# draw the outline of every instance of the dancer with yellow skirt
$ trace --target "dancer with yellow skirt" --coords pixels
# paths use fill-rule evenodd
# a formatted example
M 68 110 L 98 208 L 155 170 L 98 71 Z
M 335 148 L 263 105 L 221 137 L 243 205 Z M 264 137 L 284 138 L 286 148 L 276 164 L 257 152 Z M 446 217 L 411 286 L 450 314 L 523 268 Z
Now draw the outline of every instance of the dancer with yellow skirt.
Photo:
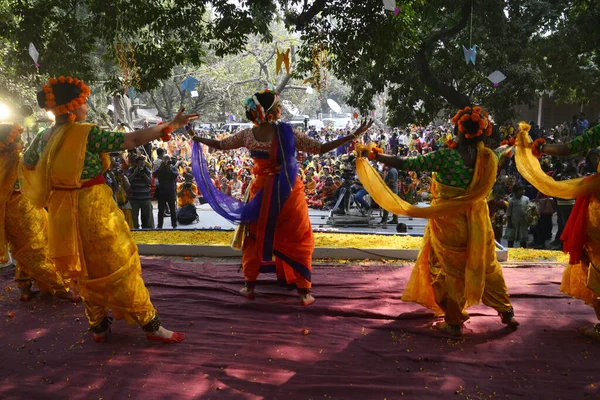
M 37 209 L 21 194 L 17 174 L 23 143 L 21 137 L 23 130 L 19 125 L 1 124 L 0 129 L 0 263 L 6 263 L 8 259 L 8 252 L 9 248 L 16 263 L 15 280 L 21 291 L 21 301 L 28 301 L 40 292 L 31 290 L 34 282 L 42 292 L 75 302 L 81 300 L 76 294 L 68 291 L 61 276 L 57 271 L 53 261 L 49 256 L 48 241 L 47 212 L 43 209 Z
M 106 312 L 111 309 L 116 319 L 124 318 L 128 323 L 136 323 L 143 327 L 149 341 L 166 342 L 180 342 L 185 334 L 166 330 L 162 325 L 141 277 L 141 267 L 138 251 L 122 212 L 112 198 L 112 191 L 104 182 L 103 172 L 110 166 L 109 152 L 131 149 L 157 139 L 170 140 L 170 132 L 185 125 L 198 115 L 183 115 L 182 111 L 169 123 L 128 133 L 107 132 L 92 124 L 77 123 L 86 119 L 89 88 L 80 80 L 62 76 L 57 79 L 51 78 L 38 94 L 38 105 L 56 115 L 56 124 L 38 134 L 24 154 L 19 174 L 22 192 L 38 208 L 47 207 L 49 212 L 50 254 L 68 284 L 76 286 L 82 298 L 93 338 L 97 342 L 103 342 L 110 331 L 110 320 Z
M 430 207 L 422 208 L 410 205 L 392 192 L 375 169 L 362 157 L 357 159 L 357 173 L 362 184 L 376 203 L 391 213 L 429 219 L 424 236 L 424 243 L 402 297 L 403 301 L 418 303 L 432 310 L 439 316 L 444 315 L 445 322 L 436 326 L 444 332 L 456 336 L 461 336 L 464 323 L 469 317 L 465 309 L 482 302 L 498 311 L 502 322 L 512 328 L 516 328 L 519 324 L 515 319 L 501 267 L 496 258 L 494 237 L 486 200 L 495 183 L 498 157 L 494 152 L 483 145 L 484 134 L 490 136 L 493 129 L 488 114 L 479 107 L 467 108 L 458 112 L 453 119 L 458 143 L 449 140 L 449 147 L 423 156 L 404 158 L 384 154 L 372 144 L 366 148 L 359 148 L 361 155 L 399 170 L 420 171 L 432 171 L 434 176 L 431 188 L 433 198 Z
M 600 201 L 598 197 L 600 193 L 600 173 L 586 177 L 562 181 L 555 181 L 543 171 L 538 158 L 545 154 L 559 157 L 577 154 L 600 146 L 600 125 L 588 130 L 567 144 L 545 144 L 545 139 L 537 139 L 532 143 L 529 134 L 530 126 L 522 121 L 519 125 L 520 130 L 517 137 L 517 149 L 515 157 L 518 170 L 523 177 L 541 192 L 549 196 L 564 199 L 576 199 L 575 205 L 561 236 L 564 252 L 569 253 L 569 264 L 564 272 L 560 290 L 565 293 L 584 302 L 594 308 L 597 317 L 600 321 Z M 581 333 L 600 341 L 600 322 L 590 327 L 580 328 Z
M 298 173 L 298 165 L 295 154 L 297 150 L 313 154 L 324 154 L 353 140 L 367 130 L 373 123 L 365 121 L 354 133 L 330 142 L 322 144 L 306 135 L 294 132 L 291 125 L 279 122 L 281 107 L 278 96 L 274 91 L 267 90 L 256 93 L 245 101 L 247 118 L 255 124 L 254 128 L 241 131 L 223 140 L 216 140 L 198 137 L 190 130 L 194 143 L 192 154 L 192 168 L 198 187 L 204 198 L 218 214 L 234 222 L 240 223 L 243 243 L 237 243 L 243 251 L 242 264 L 246 284 L 239 293 L 250 299 L 255 298 L 255 284 L 260 272 L 276 272 L 279 279 L 297 287 L 301 305 L 306 306 L 314 303 L 315 299 L 309 292 L 312 285 L 312 257 L 314 246 L 313 234 L 304 193 L 304 185 Z M 255 177 L 249 189 L 249 202 L 245 203 L 219 192 L 212 183 L 205 158 L 199 143 L 220 150 L 229 150 L 244 147 L 250 150 L 254 163 L 253 173 Z

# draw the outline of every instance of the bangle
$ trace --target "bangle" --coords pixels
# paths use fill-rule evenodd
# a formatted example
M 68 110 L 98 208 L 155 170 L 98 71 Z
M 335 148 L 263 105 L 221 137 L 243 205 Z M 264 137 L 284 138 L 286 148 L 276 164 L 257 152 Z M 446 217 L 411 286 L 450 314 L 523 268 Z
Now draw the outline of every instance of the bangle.
M 170 123 L 166 124 L 163 123 L 165 122 L 161 122 L 157 125 L 165 125 L 162 129 L 162 135 L 160 138 L 163 142 L 167 142 L 171 140 L 172 138 L 170 134 L 173 132 L 173 128 L 171 127 Z
M 372 161 L 376 159 L 377 154 L 382 153 L 383 153 L 383 150 L 381 148 L 375 147 L 374 147 L 368 155 L 368 159 Z
M 531 149 L 534 156 L 538 157 L 538 158 L 542 156 L 542 150 L 546 143 L 546 140 L 542 138 L 537 138 L 532 144 L 532 145 Z

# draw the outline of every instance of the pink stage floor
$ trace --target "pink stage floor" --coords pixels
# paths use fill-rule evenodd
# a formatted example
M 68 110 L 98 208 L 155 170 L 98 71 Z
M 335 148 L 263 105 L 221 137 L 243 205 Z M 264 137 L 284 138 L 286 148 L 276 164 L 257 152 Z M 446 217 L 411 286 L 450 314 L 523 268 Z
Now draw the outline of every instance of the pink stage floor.
M 206 262 L 143 259 L 144 276 L 155 304 L 167 328 L 186 331 L 186 341 L 172 346 L 147 342 L 139 328 L 117 320 L 113 325 L 113 334 L 105 344 L 95 344 L 89 335 L 82 306 L 39 296 L 27 304 L 21 303 L 10 270 L 0 274 L 1 355 L 0 370 L 0 399 L 361 399 L 494 398 L 569 399 L 600 398 L 600 344 L 582 337 L 576 329 L 595 321 L 592 309 L 559 293 L 560 267 L 506 268 L 505 274 L 522 327 L 514 333 L 504 329 L 494 311 L 484 307 L 473 308 L 466 336 L 462 340 L 446 339 L 431 329 L 433 314 L 418 306 L 400 302 L 400 295 L 411 270 L 410 266 L 371 265 L 366 267 L 333 265 L 316 267 L 314 274 L 316 303 L 310 307 L 296 306 L 296 294 L 274 284 L 271 275 L 266 275 L 255 302 L 247 300 L 236 293 L 244 281 L 237 265 Z

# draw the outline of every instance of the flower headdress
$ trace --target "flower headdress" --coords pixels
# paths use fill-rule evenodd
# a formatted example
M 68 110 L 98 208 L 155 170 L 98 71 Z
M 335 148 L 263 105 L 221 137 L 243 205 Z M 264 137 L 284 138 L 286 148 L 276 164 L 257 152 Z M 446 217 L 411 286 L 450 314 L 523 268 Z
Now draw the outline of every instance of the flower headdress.
M 23 128 L 18 124 L 14 123 L 8 135 L 4 137 L 0 137 L 0 155 L 4 155 L 12 153 L 19 153 L 23 148 L 23 143 L 21 139 L 21 136 L 23 132 Z
M 459 132 L 463 134 L 468 139 L 478 137 L 485 133 L 486 137 L 492 135 L 492 124 L 488 113 L 483 111 L 482 107 L 478 106 L 474 107 L 466 107 L 463 109 L 458 111 L 456 115 L 452 118 L 452 123 L 457 125 Z M 476 132 L 469 132 L 468 127 L 464 125 L 467 120 L 477 124 L 478 128 Z
M 51 78 L 48 80 L 48 84 L 43 86 L 42 89 L 45 94 L 45 105 L 44 109 L 51 112 L 56 116 L 67 114 L 69 114 L 67 121 L 74 122 L 76 117 L 72 112 L 83 105 L 87 101 L 90 91 L 89 87 L 82 81 L 76 78 L 60 76 L 59 78 Z M 57 104 L 53 88 L 58 84 L 69 84 L 77 87 L 81 91 L 77 97 L 65 104 Z
M 253 116 L 252 122 L 257 125 L 267 122 L 272 122 L 272 116 L 267 113 L 276 106 L 279 102 L 277 93 L 269 89 L 264 90 L 256 93 L 252 96 L 247 98 L 244 102 L 245 109 Z M 264 94 L 267 93 L 274 93 L 274 100 L 268 109 L 265 110 L 258 100 L 257 95 Z

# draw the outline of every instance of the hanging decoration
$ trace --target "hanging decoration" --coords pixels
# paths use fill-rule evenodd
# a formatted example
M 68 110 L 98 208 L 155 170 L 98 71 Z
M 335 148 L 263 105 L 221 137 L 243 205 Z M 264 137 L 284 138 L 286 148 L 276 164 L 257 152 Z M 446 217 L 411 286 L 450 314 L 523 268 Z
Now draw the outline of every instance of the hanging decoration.
M 474 66 L 476 62 L 477 44 L 473 45 L 472 41 L 473 25 L 473 0 L 472 0 L 471 5 L 470 26 L 469 43 L 469 48 L 466 48 L 463 44 L 463 51 L 465 59 L 467 66 L 471 62 Z
M 131 88 L 140 89 L 141 81 L 133 47 L 130 43 L 126 44 L 118 41 L 115 45 L 115 52 L 117 60 L 117 64 L 122 76 L 122 81 L 123 89 L 125 93 Z
M 194 90 L 199 81 L 195 78 L 191 76 L 189 76 L 183 80 L 180 85 L 181 90 L 185 93 L 186 91 L 190 93 Z
M 506 76 L 501 72 L 497 70 L 488 76 L 488 78 L 494 85 L 494 87 L 498 87 L 500 82 L 501 82 L 506 79 Z
M 279 75 L 281 68 L 282 64 L 284 64 L 287 75 L 290 75 L 290 53 L 291 49 L 289 47 L 285 52 L 281 51 L 281 53 L 278 47 L 276 50 L 276 75 Z
M 35 46 L 33 43 L 29 43 L 28 50 L 28 52 L 34 63 L 37 69 L 40 65 L 38 62 L 39 57 L 39 53 L 35 47 Z
M 401 10 L 401 8 L 396 7 L 396 0 L 383 0 L 383 5 L 385 10 L 392 11 L 394 16 L 397 16 Z
M 121 14 L 119 9 L 120 1 L 116 2 L 117 13 L 114 44 L 114 50 L 118 68 L 121 74 L 121 81 L 123 88 L 123 92 L 127 93 L 130 88 L 139 89 L 141 88 L 141 80 L 133 45 L 128 41 L 122 39 L 122 33 L 120 29 L 121 21 Z
M 328 53 L 323 44 L 318 45 L 314 45 L 312 51 L 312 76 L 306 79 L 305 79 L 304 83 L 310 83 L 314 89 L 320 93 L 327 88 L 327 79 L 328 57 Z
M 473 45 L 471 48 L 467 49 L 467 48 L 463 46 L 463 50 L 465 59 L 467 65 L 468 65 L 470 61 L 473 65 L 475 65 L 476 59 L 477 49 L 477 45 Z

